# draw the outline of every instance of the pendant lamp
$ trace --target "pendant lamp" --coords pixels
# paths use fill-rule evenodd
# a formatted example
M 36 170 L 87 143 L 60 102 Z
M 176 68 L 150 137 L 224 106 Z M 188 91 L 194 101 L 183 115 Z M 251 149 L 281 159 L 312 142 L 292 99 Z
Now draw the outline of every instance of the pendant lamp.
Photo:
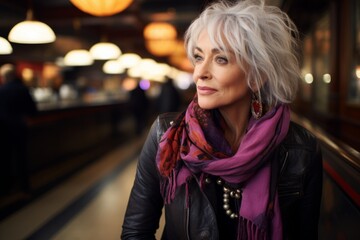
M 168 23 L 164 22 L 152 22 L 145 27 L 143 34 L 146 41 L 145 44 L 149 52 L 156 56 L 166 56 L 171 54 L 174 50 L 176 46 L 177 31 L 174 26 Z
M 164 22 L 152 22 L 145 27 L 144 32 L 144 37 L 146 40 L 150 40 L 169 39 L 176 39 L 177 35 L 177 32 L 174 26 L 168 23 Z
M 118 46 L 112 43 L 108 42 L 99 42 L 91 47 L 90 49 L 90 53 L 94 59 L 101 60 L 117 59 L 121 54 L 121 51 Z
M 145 44 L 148 51 L 152 54 L 160 57 L 167 56 L 171 55 L 174 51 L 177 43 L 175 39 L 161 39 L 159 40 L 146 40 Z
M 15 25 L 11 30 L 8 37 L 9 41 L 17 43 L 30 44 L 40 44 L 54 42 L 56 38 L 55 34 L 49 26 L 42 22 L 33 20 L 33 14 L 31 10 L 27 10 L 27 16 L 26 20 Z
M 121 55 L 118 60 L 121 64 L 122 67 L 123 65 L 123 68 L 130 68 L 135 66 L 141 61 L 141 57 L 138 55 L 134 53 L 126 53 L 122 55 Z
M 108 16 L 113 15 L 122 11 L 128 7 L 133 1 L 134 0 L 70 0 L 71 3 L 76 7 L 82 11 L 92 15 L 99 16 Z
M 67 66 L 85 66 L 92 65 L 94 61 L 91 55 L 88 50 L 82 49 L 75 49 L 77 50 L 73 50 L 67 53 L 64 58 L 64 64 Z
M 125 72 L 125 68 L 122 66 L 120 61 L 118 60 L 109 60 L 105 62 L 103 66 L 103 72 L 107 73 L 108 74 L 120 74 Z
M 11 45 L 5 38 L 1 37 L 0 37 L 0 55 L 2 55 L 11 54 L 13 50 Z

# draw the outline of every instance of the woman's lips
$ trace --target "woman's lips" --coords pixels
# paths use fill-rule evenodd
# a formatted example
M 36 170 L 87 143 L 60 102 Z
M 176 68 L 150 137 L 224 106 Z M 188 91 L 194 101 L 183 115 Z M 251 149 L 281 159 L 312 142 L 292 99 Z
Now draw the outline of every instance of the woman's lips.
M 214 93 L 218 90 L 208 87 L 202 86 L 198 86 L 197 89 L 198 94 L 203 95 L 209 95 Z

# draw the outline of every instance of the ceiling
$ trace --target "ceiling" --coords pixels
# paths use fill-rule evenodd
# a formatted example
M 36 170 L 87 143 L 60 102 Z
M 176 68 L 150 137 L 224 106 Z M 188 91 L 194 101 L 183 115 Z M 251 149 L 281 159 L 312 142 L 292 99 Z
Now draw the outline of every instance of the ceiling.
M 89 49 L 93 44 L 104 38 L 118 45 L 123 52 L 133 52 L 137 53 L 143 57 L 152 57 L 145 47 L 142 33 L 145 25 L 152 21 L 166 21 L 172 23 L 177 29 L 180 39 L 191 22 L 211 0 L 136 0 L 124 11 L 112 16 L 106 17 L 97 17 L 84 13 L 71 4 L 69 0 L 1 0 L 0 5 L 0 36 L 7 38 L 10 29 L 18 22 L 25 20 L 26 16 L 26 11 L 31 7 L 35 19 L 46 23 L 53 29 L 58 39 L 54 43 L 34 45 L 30 45 L 11 43 L 14 50 L 13 54 L 0 56 L 0 62 L 11 61 L 15 61 L 19 59 L 35 61 L 54 61 L 58 56 L 63 56 L 69 51 L 76 48 L 85 48 Z M 268 4 L 276 5 L 292 14 L 291 17 L 298 20 L 297 25 L 305 30 L 313 19 L 308 17 L 318 13 L 314 7 L 317 2 L 323 2 L 327 0 L 268 0 Z M 167 59 L 157 59 L 163 61 Z

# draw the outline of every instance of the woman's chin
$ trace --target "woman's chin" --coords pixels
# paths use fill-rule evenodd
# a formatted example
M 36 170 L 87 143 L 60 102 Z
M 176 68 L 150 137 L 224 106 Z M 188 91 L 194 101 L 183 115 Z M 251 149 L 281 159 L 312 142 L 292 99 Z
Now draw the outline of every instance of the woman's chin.
M 208 102 L 203 102 L 199 101 L 199 103 L 198 103 L 200 107 L 201 108 L 207 110 L 209 110 L 217 108 L 218 107 L 214 104 L 212 104 Z

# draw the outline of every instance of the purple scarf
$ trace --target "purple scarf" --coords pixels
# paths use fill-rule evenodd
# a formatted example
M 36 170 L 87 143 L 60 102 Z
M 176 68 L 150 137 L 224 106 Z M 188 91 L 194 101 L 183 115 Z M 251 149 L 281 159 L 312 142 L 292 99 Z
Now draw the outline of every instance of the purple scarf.
M 258 120 L 250 118 L 247 130 L 236 153 L 232 154 L 230 146 L 225 139 L 221 130 L 214 117 L 214 111 L 203 110 L 199 107 L 196 96 L 186 110 L 164 134 L 160 141 L 156 160 L 159 171 L 162 176 L 161 191 L 166 205 L 174 199 L 176 189 L 185 183 L 197 173 L 218 176 L 228 183 L 244 183 L 241 206 L 239 213 L 238 239 L 268 239 L 271 235 L 271 239 L 282 239 L 282 228 L 279 205 L 276 193 L 274 204 L 270 204 L 269 197 L 271 165 L 268 157 L 286 136 L 290 121 L 290 111 L 288 105 L 278 105 Z M 273 205 L 272 218 L 268 217 L 269 205 Z

